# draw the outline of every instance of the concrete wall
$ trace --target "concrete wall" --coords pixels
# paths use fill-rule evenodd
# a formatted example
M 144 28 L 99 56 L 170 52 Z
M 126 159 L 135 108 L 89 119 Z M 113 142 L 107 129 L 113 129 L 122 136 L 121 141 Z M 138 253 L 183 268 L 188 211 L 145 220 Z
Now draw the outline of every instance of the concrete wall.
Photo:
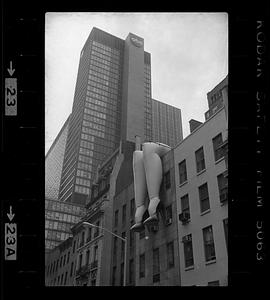
M 200 126 L 174 149 L 176 186 L 177 214 L 181 214 L 181 207 L 180 198 L 188 192 L 191 218 L 190 222 L 186 226 L 179 221 L 179 251 L 181 274 L 181 281 L 183 286 L 188 285 L 206 285 L 211 281 L 219 280 L 221 285 L 227 285 L 228 265 L 228 258 L 223 225 L 223 220 L 228 217 L 228 211 L 227 202 L 220 204 L 217 176 L 226 170 L 224 158 L 215 163 L 212 139 L 221 132 L 224 140 L 227 134 L 227 123 L 225 109 L 223 108 Z M 215 245 L 216 261 L 208 265 L 205 260 L 202 228 L 206 227 L 212 224 Z M 184 247 L 182 242 L 182 237 L 188 234 L 192 234 L 194 264 L 194 268 L 185 271 Z M 207 181 L 210 204 L 210 212 L 201 215 L 198 187 Z M 195 152 L 203 145 L 206 170 L 197 175 L 196 165 Z M 179 175 L 178 164 L 186 158 L 187 174 L 187 182 L 179 186 Z

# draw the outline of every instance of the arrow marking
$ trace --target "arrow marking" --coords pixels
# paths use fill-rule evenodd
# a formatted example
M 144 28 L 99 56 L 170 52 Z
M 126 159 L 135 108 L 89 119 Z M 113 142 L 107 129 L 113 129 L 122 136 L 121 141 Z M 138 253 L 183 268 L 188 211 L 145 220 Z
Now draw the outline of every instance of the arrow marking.
M 16 70 L 12 68 L 12 61 L 10 61 L 10 67 L 7 69 L 10 76 L 12 76 L 15 71 Z
M 11 222 L 15 215 L 15 214 L 12 213 L 12 206 L 10 206 L 10 210 L 8 214 L 7 215 L 10 221 Z

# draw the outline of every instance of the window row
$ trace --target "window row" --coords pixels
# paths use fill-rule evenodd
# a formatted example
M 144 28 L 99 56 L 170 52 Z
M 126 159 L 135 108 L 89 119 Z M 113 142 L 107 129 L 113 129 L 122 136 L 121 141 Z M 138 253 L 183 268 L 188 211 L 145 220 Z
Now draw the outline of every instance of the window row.
M 93 150 L 94 148 L 94 144 L 90 142 L 83 140 L 80 141 L 80 146 L 85 148 Z M 92 136 L 90 136 L 89 141 L 91 137 Z M 88 140 L 88 137 L 87 138 Z
M 96 112 L 98 111 L 93 111 L 89 109 L 85 108 L 84 111 L 85 113 L 90 115 L 105 119 L 106 119 L 106 115 L 104 113 Z
M 79 207 L 70 204 L 64 203 L 62 203 L 58 201 L 51 201 L 45 200 L 45 209 L 50 209 L 54 212 L 57 211 L 71 213 L 77 214 L 79 213 L 83 213 L 83 210 Z
M 88 78 L 97 82 L 102 83 L 106 85 L 114 84 L 118 85 L 119 79 L 114 77 L 103 74 L 90 69 L 89 72 Z
M 66 221 L 62 222 L 52 221 L 46 220 L 45 223 L 45 228 L 48 229 L 52 229 L 62 231 L 70 232 L 70 223 L 71 223 L 75 223 L 79 218 L 75 216 L 71 216 L 71 214 L 68 219 Z M 49 230 L 45 230 L 45 238 L 47 238 L 47 231 Z M 65 223 L 68 222 L 70 222 L 69 223 Z
M 103 131 L 103 132 L 105 131 L 105 127 L 102 125 L 97 124 L 95 123 L 84 121 L 84 123 L 82 127 L 82 132 L 90 134 L 93 134 L 93 130 Z
M 110 87 L 111 88 L 98 84 L 94 84 L 90 83 L 92 84 L 87 86 L 87 91 L 86 93 L 89 97 L 92 91 L 93 92 L 104 96 L 108 98 L 108 97 L 112 97 L 112 95 L 118 95 L 118 91 L 116 86 L 116 88 Z M 95 97 L 97 97 L 96 95 Z
M 209 184 L 205 183 L 198 187 L 198 191 L 200 204 L 200 209 L 201 213 L 202 213 L 209 210 L 210 208 L 210 204 L 208 188 L 208 185 Z M 218 176 L 217 177 L 219 192 L 219 199 L 221 203 L 222 203 L 228 199 L 228 187 L 227 183 L 228 181 L 227 177 L 225 177 L 223 173 Z M 191 217 L 190 212 L 189 199 L 189 195 L 187 194 L 180 198 L 181 204 L 181 208 L 182 212 L 179 218 L 184 223 L 185 223 L 190 220 Z
M 102 67 L 107 70 L 114 69 L 117 73 L 119 69 L 119 65 L 111 62 L 111 61 L 106 60 L 98 57 L 92 54 L 91 55 L 91 62 L 95 61 L 103 65 L 102 66 Z
M 80 169 L 84 170 L 89 171 L 91 172 L 92 170 L 92 166 L 88 164 L 80 162 L 78 162 L 77 168 Z
M 130 220 L 134 220 L 135 208 L 135 202 L 134 198 L 130 200 L 130 208 L 129 212 L 130 216 Z M 122 207 L 122 213 L 121 218 L 122 222 L 122 226 L 125 226 L 126 222 L 127 213 L 127 206 L 125 203 Z M 119 218 L 119 210 L 117 209 L 114 214 L 114 227 L 116 227 L 118 226 Z
M 90 103 L 86 101 L 85 103 L 85 107 L 92 109 L 96 111 L 101 112 L 106 114 L 108 111 L 107 109 L 101 106 L 93 104 L 94 103 Z
M 93 122 L 103 125 L 107 124 L 105 123 L 107 122 L 103 119 L 101 119 L 98 117 L 91 116 L 87 114 L 84 114 L 83 117 L 83 119 L 89 121 Z
M 92 164 L 93 162 L 92 158 L 86 156 L 80 155 L 79 154 L 78 160 L 89 164 Z
M 216 259 L 215 247 L 213 231 L 212 225 L 211 225 L 202 229 L 203 240 L 204 248 L 205 261 L 207 262 L 212 261 Z M 182 240 L 184 251 L 185 267 L 188 268 L 194 266 L 193 246 L 192 241 L 192 234 L 188 234 L 182 238 Z M 227 247 L 228 233 L 228 219 L 223 220 L 224 235 L 225 237 L 226 245 Z
M 82 154 L 83 154 L 87 156 L 93 157 L 93 151 L 85 148 L 81 148 L 81 146 L 79 149 L 79 153 Z
M 55 220 L 56 224 L 58 219 L 58 221 L 61 221 L 68 222 L 72 222 L 72 223 L 76 221 L 79 217 L 80 216 L 77 216 L 69 214 L 61 213 L 53 211 L 45 211 L 45 219 L 50 219 Z M 54 228 L 54 221 L 49 221 L 49 223 L 45 223 L 48 225 L 48 228 Z
M 91 173 L 83 170 L 77 170 L 77 176 L 86 178 L 91 179 Z
M 107 71 L 109 70 L 106 70 L 99 66 L 96 66 L 97 62 L 93 62 L 91 66 L 91 69 L 89 70 L 92 70 L 100 74 L 103 74 L 110 77 L 111 78 L 117 79 L 119 78 L 119 74 L 118 72 L 116 73 L 112 71 L 114 70 Z
M 110 53 L 113 53 L 119 55 L 120 51 L 119 53 L 119 50 L 115 49 L 100 43 L 95 41 L 93 41 L 93 45 L 101 49 L 105 50 Z
M 212 140 L 213 142 L 213 150 L 214 148 L 215 161 L 219 160 L 220 159 L 224 156 L 224 152 L 220 146 L 223 142 L 222 141 L 222 136 L 223 135 L 219 134 Z M 200 147 L 195 153 L 195 157 L 197 173 L 202 172 L 205 168 L 205 163 L 203 147 Z M 185 159 L 179 163 L 179 183 L 181 184 L 187 181 L 187 172 L 186 161 Z
M 85 179 L 78 177 L 76 177 L 76 184 L 88 187 L 90 187 L 90 180 Z
M 90 68 L 94 68 L 92 67 L 95 66 L 98 68 L 103 69 L 108 72 L 112 73 L 119 74 L 118 70 L 112 67 L 113 66 L 108 66 L 102 63 L 93 57 L 90 58 L 92 58 L 90 62 Z
M 111 50 L 115 52 L 112 52 L 104 49 L 103 49 L 94 45 L 92 47 L 92 51 L 95 51 L 99 53 L 100 54 L 108 56 L 109 58 L 113 58 L 115 61 L 119 61 L 119 51 L 113 49 Z M 116 52 L 114 51 L 118 51 Z
M 89 195 L 90 191 L 90 189 L 82 186 L 75 185 L 75 192 L 83 194 Z
M 63 241 L 67 239 L 67 238 L 71 236 L 71 233 L 69 233 L 57 231 L 48 230 L 47 233 L 47 237 L 45 238 L 58 241 Z

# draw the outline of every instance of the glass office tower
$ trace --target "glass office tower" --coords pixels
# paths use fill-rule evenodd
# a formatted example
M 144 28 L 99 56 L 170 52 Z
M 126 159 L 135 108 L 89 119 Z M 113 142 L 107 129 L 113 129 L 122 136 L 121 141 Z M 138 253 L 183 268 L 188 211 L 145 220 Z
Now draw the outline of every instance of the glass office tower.
M 59 191 L 59 201 L 83 205 L 87 203 L 87 199 L 90 192 L 90 187 L 95 177 L 98 166 L 115 150 L 121 140 L 134 141 L 136 135 L 141 136 L 141 141 L 157 141 L 172 145 L 182 140 L 182 130 L 181 123 L 174 126 L 175 118 L 166 117 L 172 124 L 171 128 L 166 124 L 166 132 L 165 136 L 155 134 L 157 129 L 155 125 L 162 119 L 163 114 L 168 112 L 161 109 L 157 116 L 153 108 L 153 102 L 151 92 L 151 58 L 150 53 L 144 51 L 144 40 L 130 32 L 125 40 L 121 39 L 99 29 L 93 28 L 80 54 L 80 59 L 72 112 L 69 119 L 69 125 Z M 178 116 L 177 120 L 181 120 L 181 109 L 176 109 Z M 173 139 L 169 140 L 165 137 L 168 132 Z

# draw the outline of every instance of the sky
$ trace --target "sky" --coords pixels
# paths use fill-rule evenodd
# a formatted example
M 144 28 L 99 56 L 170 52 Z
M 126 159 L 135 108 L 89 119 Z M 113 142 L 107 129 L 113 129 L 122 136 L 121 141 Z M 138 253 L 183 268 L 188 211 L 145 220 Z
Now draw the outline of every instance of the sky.
M 120 38 L 125 40 L 130 31 L 144 39 L 144 50 L 151 53 L 152 98 L 174 106 L 181 109 L 183 133 L 184 138 L 190 133 L 189 126 L 189 119 L 195 119 L 204 123 L 204 113 L 208 110 L 207 99 L 207 93 L 228 75 L 228 15 L 224 13 L 89 13 L 84 13 L 46 13 L 45 20 L 45 153 L 46 153 L 69 115 L 71 113 L 81 50 L 93 27 L 96 27 Z

